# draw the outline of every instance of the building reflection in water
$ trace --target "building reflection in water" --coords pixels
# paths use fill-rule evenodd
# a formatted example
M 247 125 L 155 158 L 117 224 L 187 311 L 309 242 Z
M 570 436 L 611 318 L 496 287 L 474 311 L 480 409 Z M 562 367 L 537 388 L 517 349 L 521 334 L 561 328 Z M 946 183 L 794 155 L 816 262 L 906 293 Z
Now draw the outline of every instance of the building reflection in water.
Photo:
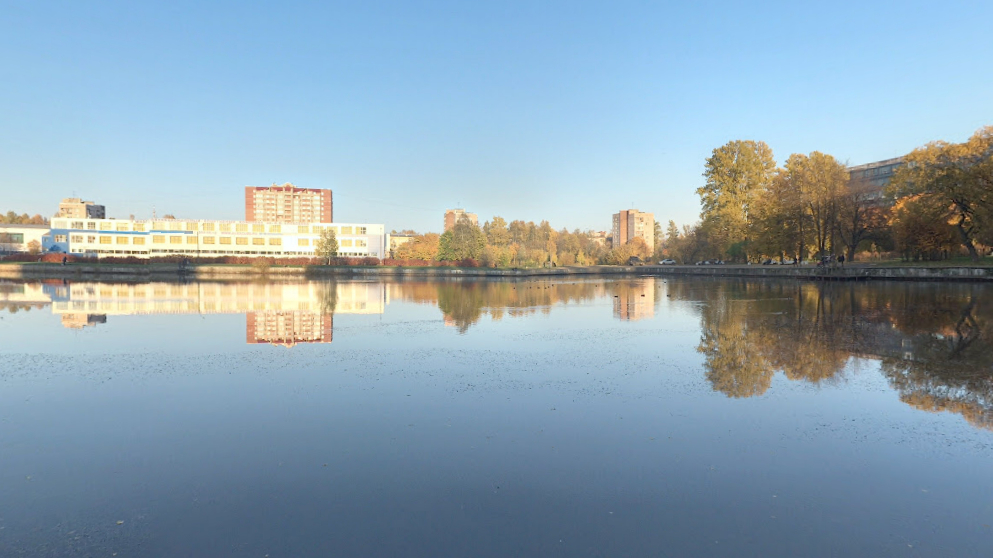
M 245 313 L 247 342 L 286 345 L 332 342 L 334 314 L 382 314 L 391 300 L 435 306 L 442 312 L 444 323 L 464 333 L 487 316 L 493 321 L 550 312 L 554 306 L 611 300 L 614 318 L 625 321 L 653 318 L 660 300 L 693 302 L 681 307 L 699 315 L 701 333 L 697 349 L 702 356 L 704 377 L 715 391 L 737 398 L 764 395 L 779 372 L 788 380 L 816 384 L 837 382 L 861 358 L 880 362 L 880 369 L 903 402 L 922 410 L 956 412 L 978 427 L 993 428 L 993 285 L 962 283 L 825 283 L 697 278 L 686 280 L 584 278 L 575 280 L 409 280 L 396 282 L 318 281 L 291 283 L 124 283 L 0 282 L 0 308 L 12 313 L 51 306 L 66 328 L 81 329 L 105 323 L 108 315 Z
M 107 283 L 77 282 L 65 284 L 61 282 L 9 284 L 4 301 L 10 306 L 28 304 L 51 305 L 53 313 L 61 315 L 61 324 L 66 328 L 80 329 L 106 323 L 108 316 L 164 314 L 221 314 L 242 313 L 246 315 L 246 342 L 251 343 L 268 343 L 289 346 L 299 343 L 330 343 L 333 338 L 333 314 L 382 314 L 386 305 L 384 284 L 377 282 L 355 282 L 316 281 L 296 283 Z

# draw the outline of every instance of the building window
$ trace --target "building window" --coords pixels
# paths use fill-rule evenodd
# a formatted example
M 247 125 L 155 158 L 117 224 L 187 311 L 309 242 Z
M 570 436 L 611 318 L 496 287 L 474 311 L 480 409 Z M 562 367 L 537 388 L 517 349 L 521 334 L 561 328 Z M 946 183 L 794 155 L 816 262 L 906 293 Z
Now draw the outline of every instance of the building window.
M 198 229 L 198 223 L 194 222 L 187 222 L 186 225 L 186 230 L 191 232 L 199 230 Z
M 237 237 L 236 240 L 236 244 L 239 245 L 248 245 L 248 238 L 246 237 Z
M 101 222 L 99 225 L 99 230 L 103 231 L 107 231 L 112 230 L 112 226 L 113 224 L 109 222 Z
M 112 242 L 112 237 L 108 236 L 100 236 L 99 239 L 99 243 L 102 244 L 111 244 Z
M 227 223 L 223 223 L 219 225 L 219 228 L 220 232 L 231 232 L 231 224 Z
M 254 224 L 252 227 L 252 232 L 257 233 L 264 233 L 265 231 L 265 226 L 261 224 Z
M 152 242 L 155 244 L 164 244 L 165 242 L 165 236 L 161 235 L 154 235 L 152 238 Z
M 264 238 L 256 237 L 257 238 L 252 238 L 252 244 L 255 245 L 263 245 L 265 244 L 265 240 Z
M 341 229 L 341 234 L 344 235 L 349 235 L 353 234 L 353 227 L 349 226 L 342 226 Z
M 231 237 L 220 237 L 219 239 L 219 243 L 221 244 L 230 245 L 231 243 Z
M 300 225 L 302 226 L 298 226 L 298 233 L 303 234 L 309 234 L 310 230 L 310 227 L 306 225 Z
M 88 222 L 86 226 L 87 229 L 90 230 L 96 230 L 96 222 Z
M 246 224 L 237 224 L 236 227 L 236 232 L 248 232 L 248 225 Z
M 189 244 L 197 244 L 197 237 L 193 235 L 190 235 L 186 237 L 186 243 Z
M 281 240 L 283 239 L 276 237 L 272 238 L 269 238 L 269 245 L 272 246 L 281 246 Z
M 182 236 L 170 236 L 169 239 L 170 244 L 182 244 L 183 238 Z
M 133 226 L 133 230 L 136 232 L 144 232 L 145 230 L 145 225 L 142 223 L 135 223 Z
M 281 225 L 276 224 L 278 225 L 270 225 L 270 233 L 281 233 Z
M 214 223 L 203 223 L 203 224 L 202 228 L 204 232 L 213 232 L 215 229 Z
M 355 246 L 358 247 L 366 247 L 367 245 L 367 241 L 363 239 L 356 239 L 355 242 Z
M 127 223 L 118 223 L 116 226 L 116 230 L 120 232 L 124 232 L 128 231 L 128 228 Z
M 353 240 L 351 239 L 342 239 L 339 244 L 343 247 L 352 247 L 353 245 Z
M 77 222 L 72 222 L 71 227 L 69 228 L 76 229 L 82 229 L 83 227 L 83 222 L 79 221 Z
M 120 235 L 116 237 L 116 244 L 129 244 L 128 240 L 129 240 L 127 236 Z
M 143 237 L 135 237 L 133 240 L 133 244 L 136 245 L 144 245 L 145 243 L 145 238 Z
M 309 239 L 303 238 L 305 239 L 298 239 L 298 246 L 308 246 L 311 244 L 310 243 Z
M 215 244 L 215 237 L 211 236 L 206 236 L 202 238 L 203 245 L 204 244 Z

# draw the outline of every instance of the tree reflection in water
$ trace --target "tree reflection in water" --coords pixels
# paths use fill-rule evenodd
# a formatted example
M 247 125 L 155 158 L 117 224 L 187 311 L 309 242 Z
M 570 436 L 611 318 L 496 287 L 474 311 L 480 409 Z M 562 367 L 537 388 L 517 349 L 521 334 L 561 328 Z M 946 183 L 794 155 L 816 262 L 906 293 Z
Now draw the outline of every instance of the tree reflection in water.
M 703 298 L 701 312 L 701 339 L 697 350 L 705 356 L 706 377 L 715 390 L 732 397 L 749 397 L 763 394 L 771 384 L 772 375 L 780 371 L 789 379 L 817 383 L 840 378 L 851 358 L 869 358 L 881 360 L 881 369 L 904 402 L 926 411 L 955 411 L 977 426 L 993 429 L 993 314 L 990 286 L 973 284 L 883 283 L 812 283 L 723 281 L 715 281 L 701 291 L 698 283 L 670 282 L 670 291 L 674 298 Z

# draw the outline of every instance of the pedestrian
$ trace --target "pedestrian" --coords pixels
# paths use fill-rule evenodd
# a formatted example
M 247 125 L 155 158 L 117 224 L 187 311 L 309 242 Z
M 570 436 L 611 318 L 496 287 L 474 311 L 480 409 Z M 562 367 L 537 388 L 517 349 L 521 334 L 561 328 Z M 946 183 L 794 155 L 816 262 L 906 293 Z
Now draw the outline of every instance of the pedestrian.
M 67 262 L 67 257 L 65 256 L 63 256 L 62 261 L 62 265 L 65 266 Z
M 838 261 L 841 265 L 843 267 L 845 259 L 845 256 L 843 255 L 839 255 L 838 257 Z

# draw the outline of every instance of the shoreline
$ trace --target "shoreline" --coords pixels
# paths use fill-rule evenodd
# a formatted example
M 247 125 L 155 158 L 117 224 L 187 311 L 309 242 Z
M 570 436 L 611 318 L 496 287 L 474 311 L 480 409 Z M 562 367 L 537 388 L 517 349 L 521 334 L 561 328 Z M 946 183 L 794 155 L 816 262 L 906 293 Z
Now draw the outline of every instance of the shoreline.
M 758 265 L 668 266 L 655 265 L 635 266 L 577 266 L 529 269 L 429 267 L 375 267 L 273 266 L 263 269 L 247 265 L 224 265 L 208 264 L 183 267 L 176 264 L 103 264 L 75 263 L 64 266 L 57 263 L 2 263 L 0 267 L 0 279 L 155 279 L 178 280 L 266 278 L 369 277 L 397 278 L 418 277 L 540 277 L 622 275 L 737 277 L 755 279 L 773 278 L 824 281 L 848 281 L 875 280 L 980 282 L 993 281 L 993 267 L 966 267 L 876 266 L 860 264 L 822 268 L 811 266 L 762 266 Z

